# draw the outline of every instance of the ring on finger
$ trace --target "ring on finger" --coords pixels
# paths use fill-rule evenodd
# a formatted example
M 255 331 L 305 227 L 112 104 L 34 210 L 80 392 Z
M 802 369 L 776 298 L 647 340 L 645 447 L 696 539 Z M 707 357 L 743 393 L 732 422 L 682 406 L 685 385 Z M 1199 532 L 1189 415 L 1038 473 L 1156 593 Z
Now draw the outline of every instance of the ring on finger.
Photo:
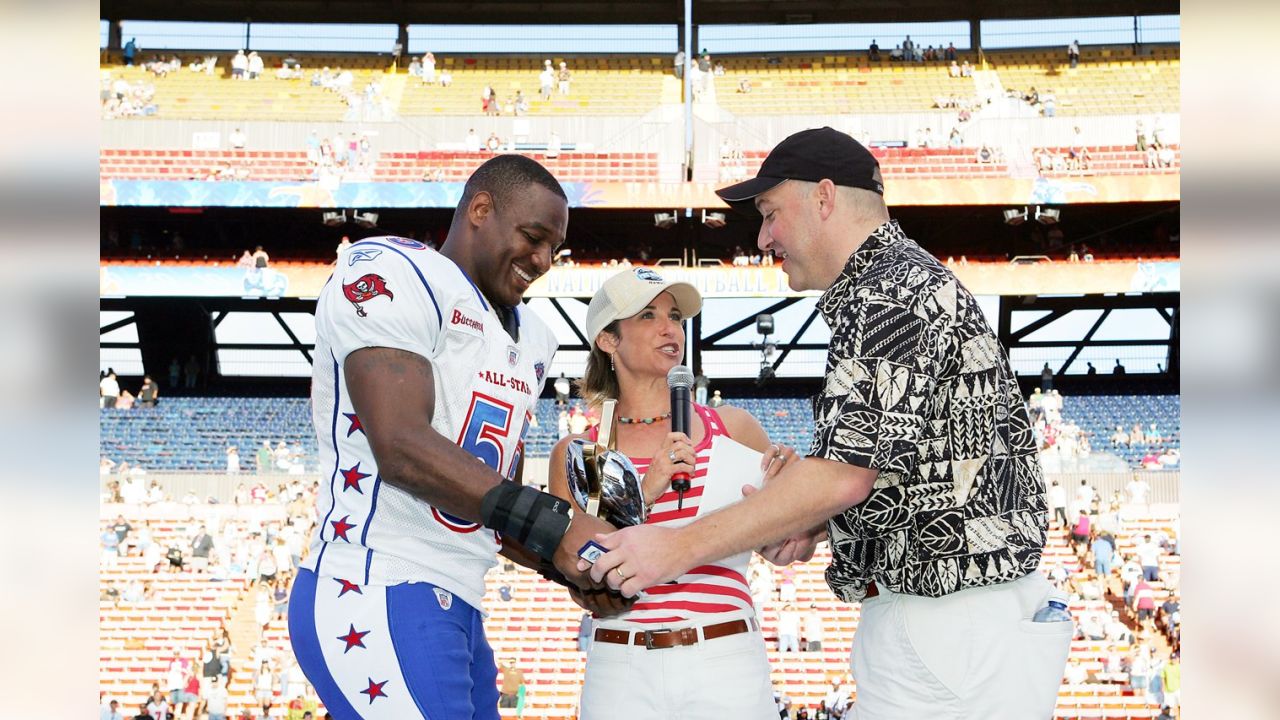
M 614 568 L 620 578 L 625 581 L 628 576 L 624 574 L 619 565 Z
M 674 464 L 677 460 L 676 455 L 674 449 L 668 451 L 668 456 L 669 460 Z

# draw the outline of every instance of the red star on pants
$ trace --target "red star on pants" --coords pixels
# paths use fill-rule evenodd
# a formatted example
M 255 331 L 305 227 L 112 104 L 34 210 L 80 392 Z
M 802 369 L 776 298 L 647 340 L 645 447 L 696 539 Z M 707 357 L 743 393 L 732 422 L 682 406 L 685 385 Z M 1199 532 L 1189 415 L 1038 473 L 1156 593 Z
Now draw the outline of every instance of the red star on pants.
M 381 689 L 387 684 L 388 680 L 376 684 L 370 677 L 368 680 L 368 688 L 359 692 L 369 695 L 370 705 L 377 697 L 387 697 L 386 693 Z
M 359 470 L 361 463 L 357 462 L 352 468 L 341 470 L 341 473 L 344 478 L 344 484 L 343 491 L 352 488 L 356 489 L 358 493 L 363 494 L 360 484 L 361 480 L 370 476 L 370 474 L 362 473 Z
M 346 533 L 351 529 L 357 526 L 348 522 L 349 516 L 348 514 L 341 519 L 336 521 L 330 521 L 333 528 L 335 539 L 339 537 L 345 541 L 350 542 Z
M 356 584 L 344 579 L 334 578 L 335 581 L 339 582 L 342 586 L 340 590 L 339 597 L 341 597 L 351 590 L 358 594 L 363 594 L 361 588 Z
M 354 624 L 349 624 L 349 631 L 346 635 L 336 637 L 346 643 L 344 650 L 344 654 L 353 647 L 367 648 L 363 642 L 363 638 L 372 631 L 357 632 L 354 628 Z
M 364 429 L 356 413 L 342 413 L 349 420 L 350 424 L 346 437 L 350 437 L 357 430 L 364 434 Z

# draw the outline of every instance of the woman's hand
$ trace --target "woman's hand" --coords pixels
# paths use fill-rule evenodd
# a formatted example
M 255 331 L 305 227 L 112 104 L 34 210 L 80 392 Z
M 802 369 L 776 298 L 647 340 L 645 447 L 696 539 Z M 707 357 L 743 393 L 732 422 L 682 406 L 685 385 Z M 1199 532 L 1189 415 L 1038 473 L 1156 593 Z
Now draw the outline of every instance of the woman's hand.
M 672 475 L 678 472 L 686 472 L 692 477 L 695 469 L 696 455 L 691 439 L 684 433 L 672 432 L 666 436 L 651 458 L 649 467 L 642 482 L 646 506 L 650 505 L 669 488 Z

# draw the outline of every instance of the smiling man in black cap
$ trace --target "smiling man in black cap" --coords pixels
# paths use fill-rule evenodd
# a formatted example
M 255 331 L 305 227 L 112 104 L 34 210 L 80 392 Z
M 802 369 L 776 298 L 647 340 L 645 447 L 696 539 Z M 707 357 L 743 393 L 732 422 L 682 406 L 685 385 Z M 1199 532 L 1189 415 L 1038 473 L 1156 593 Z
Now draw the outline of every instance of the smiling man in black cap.
M 789 136 L 768 155 L 756 178 L 717 191 L 727 203 L 762 220 L 757 245 L 780 258 L 791 289 L 824 291 L 817 305 L 832 333 L 823 388 L 814 401 L 814 440 L 809 457 L 785 468 L 752 497 L 677 529 L 637 526 L 600 537 L 608 552 L 593 565 L 592 575 L 631 596 L 696 566 L 766 544 L 761 552 L 778 564 L 809 559 L 818 540 L 830 539 L 833 559 L 826 578 L 837 597 L 863 604 L 850 662 L 857 685 L 857 719 L 963 718 L 1020 719 L 1052 716 L 1073 630 L 1073 622 L 1033 622 L 1054 591 L 1037 569 L 1045 540 L 1049 512 L 1027 410 L 1006 355 L 973 297 L 946 267 L 906 236 L 887 211 L 879 164 L 867 149 L 844 133 L 822 127 Z

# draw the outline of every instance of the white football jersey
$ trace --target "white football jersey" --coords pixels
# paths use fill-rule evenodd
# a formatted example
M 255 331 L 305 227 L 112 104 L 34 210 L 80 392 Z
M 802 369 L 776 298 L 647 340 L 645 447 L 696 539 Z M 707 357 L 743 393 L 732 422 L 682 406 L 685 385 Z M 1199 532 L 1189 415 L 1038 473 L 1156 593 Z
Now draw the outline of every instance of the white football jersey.
M 304 566 L 322 576 L 357 584 L 389 585 L 405 582 L 429 582 L 450 591 L 475 608 L 480 609 L 486 571 L 495 564 L 500 542 L 493 531 L 448 514 L 382 480 L 359 418 L 346 391 L 343 365 L 348 353 L 367 347 L 389 347 L 416 353 L 432 361 L 436 403 L 431 427 L 509 479 L 515 474 L 523 451 L 523 440 L 557 346 L 554 336 L 528 308 L 518 307 L 519 341 L 514 341 L 471 279 L 452 261 L 419 242 L 399 237 L 374 237 L 352 244 L 318 298 L 312 394 L 313 419 L 319 442 L 323 478 L 317 508 L 320 519 Z

